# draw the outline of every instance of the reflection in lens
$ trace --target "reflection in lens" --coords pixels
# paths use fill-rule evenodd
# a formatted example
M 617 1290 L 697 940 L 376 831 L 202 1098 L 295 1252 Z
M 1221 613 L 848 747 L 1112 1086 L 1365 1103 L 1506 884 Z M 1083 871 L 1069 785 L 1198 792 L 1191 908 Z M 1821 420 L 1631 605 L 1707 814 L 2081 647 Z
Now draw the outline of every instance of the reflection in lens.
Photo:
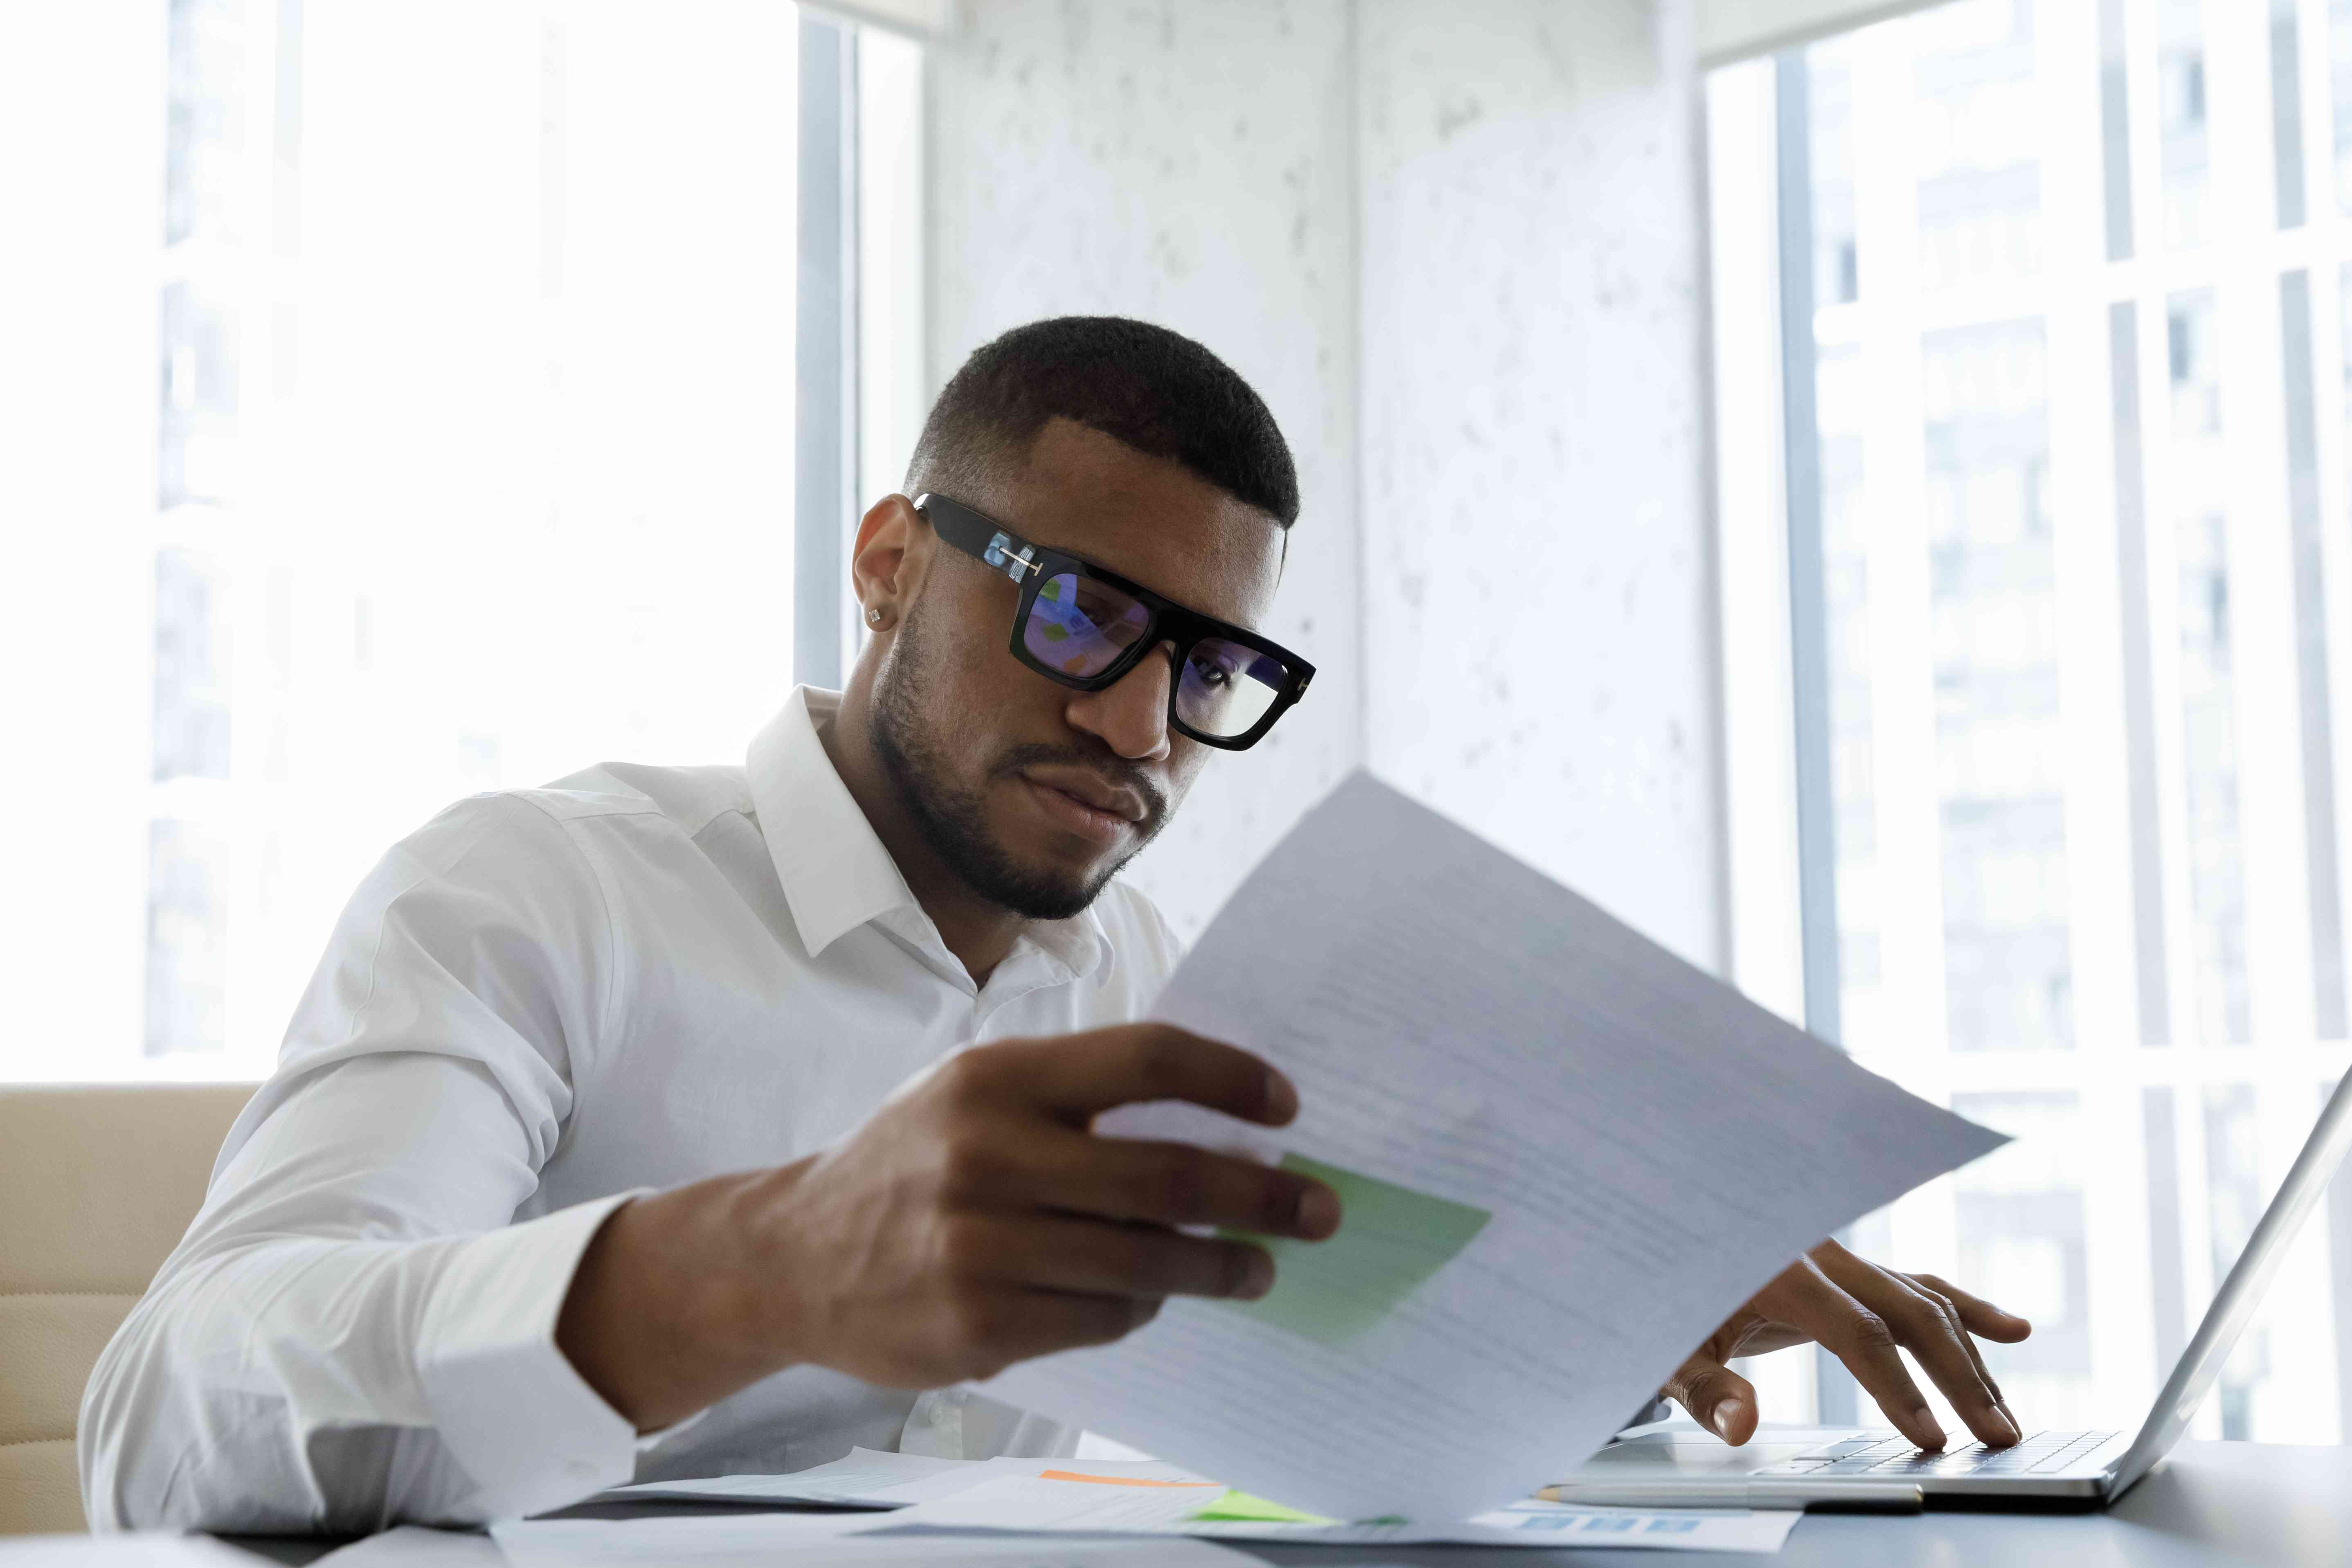
M 1280 662 L 1250 647 L 1223 639 L 1209 637 L 1195 644 L 1185 658 L 1181 674 L 1176 706 L 1177 716 L 1196 731 L 1221 737 L 1239 737 L 1255 727 L 1273 705 L 1282 689 L 1286 674 Z
M 1087 678 L 1104 672 L 1144 634 L 1150 619 L 1146 607 L 1123 592 L 1090 579 L 1062 572 L 1041 583 L 1024 629 L 1024 643 L 1031 654 L 1047 666 L 1076 677 Z

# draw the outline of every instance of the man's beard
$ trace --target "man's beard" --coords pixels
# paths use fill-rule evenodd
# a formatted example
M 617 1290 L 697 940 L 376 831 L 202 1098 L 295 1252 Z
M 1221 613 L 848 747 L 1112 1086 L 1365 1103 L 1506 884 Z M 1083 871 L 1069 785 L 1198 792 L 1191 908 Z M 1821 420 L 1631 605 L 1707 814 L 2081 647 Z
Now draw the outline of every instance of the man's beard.
M 1137 790 L 1148 811 L 1134 849 L 1089 881 L 1059 878 L 1021 867 L 988 832 L 983 793 L 961 788 L 918 706 L 917 693 L 928 670 L 919 614 L 909 614 L 900 624 L 895 645 L 877 678 L 873 729 L 875 749 L 928 846 L 979 896 L 1029 920 L 1070 919 L 1089 907 L 1108 883 L 1158 831 L 1168 816 L 1164 794 L 1139 776 L 1139 770 L 1098 743 L 1092 748 L 1031 744 L 1013 747 L 992 766 L 990 779 L 1016 775 L 1022 768 L 1040 764 L 1076 765 L 1120 779 Z

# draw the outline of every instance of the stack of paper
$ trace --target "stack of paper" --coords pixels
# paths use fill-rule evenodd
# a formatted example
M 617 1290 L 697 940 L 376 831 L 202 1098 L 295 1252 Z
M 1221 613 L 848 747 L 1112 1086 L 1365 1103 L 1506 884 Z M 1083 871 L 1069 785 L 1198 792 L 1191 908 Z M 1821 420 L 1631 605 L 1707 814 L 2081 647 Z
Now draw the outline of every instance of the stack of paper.
M 772 1508 L 780 1506 L 892 1509 L 947 1497 L 1000 1477 L 1033 1477 L 1064 1463 L 1054 1459 L 1004 1458 L 970 1461 L 856 1448 L 841 1460 L 788 1474 L 752 1474 L 635 1484 L 609 1490 L 592 1500 L 600 1502 L 670 1501 L 736 1503 Z M 1172 1465 L 1153 1461 L 1090 1461 L 1088 1470 L 1136 1479 L 1194 1480 L 1198 1478 Z
M 1313 1516 L 1213 1482 L 1142 1481 L 1075 1468 L 1030 1476 L 999 1476 L 947 1498 L 903 1510 L 867 1528 L 887 1536 L 920 1531 L 1125 1533 L 1315 1544 L 1402 1544 L 1444 1542 L 1548 1548 L 1573 1545 L 1761 1552 L 1778 1551 L 1801 1514 L 1794 1511 L 1649 1511 L 1524 1501 L 1451 1525 L 1418 1524 L 1401 1519 L 1347 1522 Z
M 719 1557 L 785 1548 L 805 1554 L 813 1542 L 917 1542 L 948 1532 L 990 1532 L 989 1545 L 1003 1544 L 995 1533 L 1180 1536 L 1331 1544 L 1454 1542 L 1553 1548 L 1582 1544 L 1757 1552 L 1777 1551 L 1799 1515 L 1793 1511 L 1724 1510 L 1650 1511 L 1524 1501 L 1449 1526 L 1381 1521 L 1349 1523 L 1308 1514 L 1160 1462 L 1003 1458 L 965 1461 L 857 1448 L 841 1460 L 802 1472 L 642 1484 L 600 1493 L 599 1502 L 721 1502 L 772 1511 L 794 1507 L 859 1508 L 875 1511 L 628 1521 L 624 1530 L 599 1521 L 550 1521 L 558 1530 L 500 1526 L 500 1539 L 541 1553 L 635 1558 L 649 1545 L 679 1556 Z
M 592 1568 L 624 1564 L 638 1568 L 729 1568 L 732 1564 L 782 1556 L 797 1568 L 919 1568 L 941 1563 L 981 1563 L 995 1568 L 1225 1568 L 1252 1561 L 1207 1541 L 1156 1537 L 1114 1540 L 1026 1535 L 874 1535 L 850 1532 L 873 1528 L 870 1517 L 765 1513 L 701 1518 L 652 1518 L 625 1521 L 530 1521 L 494 1525 L 491 1532 L 509 1568 Z
M 613 1521 L 550 1520 L 501 1523 L 493 1531 L 511 1568 L 571 1568 L 597 1563 L 702 1563 L 789 1552 L 794 1563 L 980 1561 L 1061 1565 L 1126 1563 L 1139 1549 L 1157 1549 L 1142 1561 L 1187 1563 L 1229 1558 L 1208 1543 L 1218 1539 L 1328 1545 L 1458 1543 L 1543 1548 L 1594 1546 L 1763 1552 L 1778 1551 L 1800 1515 L 1793 1511 L 1642 1510 L 1523 1501 L 1453 1525 L 1418 1525 L 1399 1519 L 1345 1522 L 1314 1516 L 1166 1466 L 1042 1459 L 943 1460 L 860 1451 L 828 1469 L 835 1479 L 861 1470 L 878 1490 L 914 1486 L 933 1492 L 932 1500 L 887 1511 L 770 1511 Z M 802 1476 L 728 1478 L 727 1500 L 747 1502 L 763 1489 L 775 1496 L 827 1489 L 831 1480 Z

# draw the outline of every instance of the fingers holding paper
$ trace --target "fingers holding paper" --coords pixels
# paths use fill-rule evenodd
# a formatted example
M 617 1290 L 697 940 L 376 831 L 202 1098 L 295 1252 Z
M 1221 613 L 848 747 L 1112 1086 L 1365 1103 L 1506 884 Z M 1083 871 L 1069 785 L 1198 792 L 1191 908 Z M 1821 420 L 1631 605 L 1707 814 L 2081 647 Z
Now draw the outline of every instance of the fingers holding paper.
M 1287 1123 L 1297 1108 L 1290 1082 L 1249 1053 L 1162 1025 L 1136 1025 L 1066 1037 L 1003 1041 L 964 1051 L 890 1101 L 850 1140 L 810 1166 L 775 1218 L 799 1256 L 827 1260 L 801 1288 L 824 1299 L 796 1320 L 844 1326 L 819 1343 L 812 1358 L 888 1385 L 920 1386 L 992 1375 L 1015 1360 L 1118 1337 L 1149 1319 L 1167 1296 L 1256 1297 L 1271 1287 L 1274 1264 L 1259 1247 L 1182 1232 L 1177 1226 L 1223 1227 L 1315 1239 L 1338 1218 L 1325 1188 L 1300 1176 L 1190 1145 L 1097 1138 L 1088 1130 L 1094 1114 L 1124 1103 L 1175 1097 L 1269 1125 Z
M 1754 1387 L 1726 1364 L 1733 1358 L 1816 1342 L 1838 1356 L 1900 1433 L 1923 1449 L 1940 1450 L 1946 1437 L 1900 1354 L 1907 1351 L 1978 1438 L 1992 1448 L 2013 1444 L 2022 1434 L 1975 1343 L 1978 1338 L 2013 1343 L 2031 1333 L 2029 1322 L 1932 1275 L 1901 1273 L 1859 1259 L 1835 1241 L 1825 1241 L 1790 1267 L 1721 1326 L 1680 1368 L 1663 1391 L 1732 1445 L 1751 1437 L 1760 1415 Z
M 1206 1227 L 1316 1241 L 1337 1228 L 1339 1203 L 1328 1186 L 1295 1173 L 1191 1145 L 1094 1136 L 1093 1117 L 1123 1103 L 1179 1099 L 1265 1125 L 1285 1125 L 1298 1109 L 1291 1082 L 1255 1055 L 1161 1024 L 1137 1024 L 1061 1037 L 1000 1041 L 960 1052 L 908 1083 L 840 1144 L 791 1166 L 713 1179 L 635 1199 L 616 1209 L 584 1254 L 558 1326 L 558 1345 L 600 1394 L 644 1429 L 668 1423 L 788 1364 L 819 1364 L 886 1386 L 923 1389 L 991 1375 L 1019 1360 L 1118 1339 L 1150 1320 L 1169 1295 L 1255 1298 L 1270 1288 L 1275 1266 L 1263 1248 L 1179 1228 Z

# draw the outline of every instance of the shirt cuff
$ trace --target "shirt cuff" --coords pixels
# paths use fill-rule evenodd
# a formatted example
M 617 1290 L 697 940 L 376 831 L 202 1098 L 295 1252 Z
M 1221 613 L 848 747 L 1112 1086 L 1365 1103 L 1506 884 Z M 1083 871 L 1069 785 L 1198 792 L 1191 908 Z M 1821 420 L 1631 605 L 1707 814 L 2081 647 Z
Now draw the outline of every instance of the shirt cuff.
M 456 1249 L 434 1286 L 424 1314 L 417 1375 L 442 1443 L 479 1489 L 478 1504 L 485 1518 L 514 1518 L 555 1508 L 632 1479 L 640 1441 L 634 1427 L 588 1385 L 555 1343 L 556 1322 L 581 1257 L 610 1213 L 650 1188 L 618 1194 L 469 1239 Z

